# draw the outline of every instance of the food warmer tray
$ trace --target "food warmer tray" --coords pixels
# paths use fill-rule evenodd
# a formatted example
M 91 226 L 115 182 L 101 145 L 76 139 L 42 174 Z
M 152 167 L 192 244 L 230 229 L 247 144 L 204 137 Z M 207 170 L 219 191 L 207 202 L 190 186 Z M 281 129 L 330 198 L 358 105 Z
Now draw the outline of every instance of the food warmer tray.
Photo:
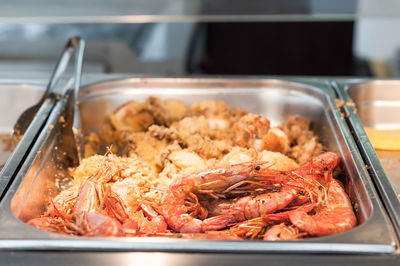
M 0 248 L 3 252 L 10 251 L 39 251 L 55 250 L 62 251 L 126 251 L 204 253 L 235 253 L 288 254 L 351 254 L 364 255 L 379 254 L 390 258 L 397 248 L 397 241 L 391 223 L 385 212 L 350 133 L 335 102 L 335 92 L 326 81 L 309 81 L 302 79 L 287 79 L 283 80 L 271 79 L 200 79 L 131 78 L 90 84 L 82 89 L 79 101 L 84 132 L 97 131 L 107 115 L 120 105 L 130 99 L 142 101 L 151 94 L 161 98 L 179 98 L 187 104 L 208 99 L 217 99 L 226 101 L 230 106 L 243 108 L 250 112 L 262 113 L 271 120 L 272 125 L 283 122 L 289 114 L 298 114 L 311 120 L 315 126 L 315 130 L 327 148 L 342 155 L 345 172 L 344 180 L 345 187 L 355 207 L 357 217 L 360 224 L 351 230 L 340 234 L 297 241 L 269 242 L 255 240 L 249 241 L 219 241 L 161 238 L 93 238 L 63 235 L 52 233 L 28 226 L 24 222 L 41 214 L 45 210 L 49 189 L 62 181 L 67 167 L 76 163 L 68 113 L 70 102 L 67 93 L 56 105 L 15 179 L 0 205 Z
M 398 195 L 400 195 L 400 151 L 385 151 L 375 150 L 370 141 L 364 128 L 366 126 L 377 129 L 391 129 L 395 128 L 400 129 L 400 80 L 349 80 L 345 82 L 333 82 L 332 85 L 337 91 L 344 104 L 343 108 L 349 123 L 349 126 L 357 141 L 358 146 L 366 162 L 370 167 L 370 172 L 373 179 L 391 218 L 397 234 L 400 236 L 400 201 Z

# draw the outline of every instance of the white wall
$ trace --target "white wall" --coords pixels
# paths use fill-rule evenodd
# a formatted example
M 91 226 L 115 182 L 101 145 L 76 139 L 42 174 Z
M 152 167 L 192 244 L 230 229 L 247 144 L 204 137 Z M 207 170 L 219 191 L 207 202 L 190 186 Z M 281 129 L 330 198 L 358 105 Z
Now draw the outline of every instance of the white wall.
M 359 0 L 358 19 L 355 26 L 355 37 L 354 53 L 358 56 L 369 59 L 376 60 L 389 60 L 395 56 L 400 50 L 400 0 Z

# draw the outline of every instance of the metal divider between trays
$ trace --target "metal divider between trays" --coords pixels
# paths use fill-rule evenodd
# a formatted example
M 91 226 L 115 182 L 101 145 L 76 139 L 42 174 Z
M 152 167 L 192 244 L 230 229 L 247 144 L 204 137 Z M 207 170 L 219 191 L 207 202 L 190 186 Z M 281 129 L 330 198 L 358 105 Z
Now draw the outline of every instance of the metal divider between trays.
M 385 171 L 366 133 L 359 117 L 356 113 L 356 107 L 349 107 L 346 103 L 352 101 L 345 90 L 346 87 L 354 83 L 339 83 L 332 80 L 331 85 L 338 95 L 340 100 L 344 102 L 342 109 L 345 115 L 345 119 L 356 142 L 357 146 L 364 161 L 365 161 L 367 170 L 371 177 L 371 178 L 379 193 L 378 194 L 383 203 L 386 210 L 390 218 L 397 236 L 398 243 L 400 239 L 400 202 L 395 190 L 387 176 Z

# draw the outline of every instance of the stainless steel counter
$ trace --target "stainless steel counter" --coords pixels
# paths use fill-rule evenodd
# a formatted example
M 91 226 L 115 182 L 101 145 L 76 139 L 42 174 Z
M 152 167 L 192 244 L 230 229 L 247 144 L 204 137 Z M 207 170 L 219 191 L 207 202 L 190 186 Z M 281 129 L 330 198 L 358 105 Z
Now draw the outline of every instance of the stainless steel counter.
M 362 255 L 358 256 L 332 255 L 294 255 L 254 254 L 232 254 L 196 253 L 192 254 L 184 253 L 164 253 L 142 252 L 104 252 L 100 253 L 92 252 L 30 252 L 22 251 L 20 252 L 0 252 L 0 259 L 3 265 L 38 265 L 42 266 L 53 265 L 63 266 L 84 265 L 116 265 L 120 266 L 131 265 L 158 265 L 162 266 L 171 265 L 175 266 L 198 265 L 218 265 L 235 266 L 250 265 L 255 266 L 262 265 L 303 266 L 325 265 L 323 266 L 343 265 L 362 266 L 383 265 L 387 266 L 400 264 L 400 257 L 395 255 L 385 256 L 374 256 Z

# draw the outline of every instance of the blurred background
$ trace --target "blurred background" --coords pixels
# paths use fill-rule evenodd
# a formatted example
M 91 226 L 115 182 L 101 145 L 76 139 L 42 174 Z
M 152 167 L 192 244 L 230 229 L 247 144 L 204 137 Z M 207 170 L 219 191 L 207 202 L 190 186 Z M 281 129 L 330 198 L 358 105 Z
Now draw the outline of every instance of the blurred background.
M 265 0 L 261 1 L 225 0 L 115 0 L 111 1 L 101 0 L 38 1 L 18 0 L 0 3 L 0 78 L 48 78 L 68 36 L 79 35 L 87 40 L 85 73 L 113 73 L 168 76 L 213 75 L 281 75 L 355 77 L 400 77 L 400 0 L 377 1 L 373 0 Z

